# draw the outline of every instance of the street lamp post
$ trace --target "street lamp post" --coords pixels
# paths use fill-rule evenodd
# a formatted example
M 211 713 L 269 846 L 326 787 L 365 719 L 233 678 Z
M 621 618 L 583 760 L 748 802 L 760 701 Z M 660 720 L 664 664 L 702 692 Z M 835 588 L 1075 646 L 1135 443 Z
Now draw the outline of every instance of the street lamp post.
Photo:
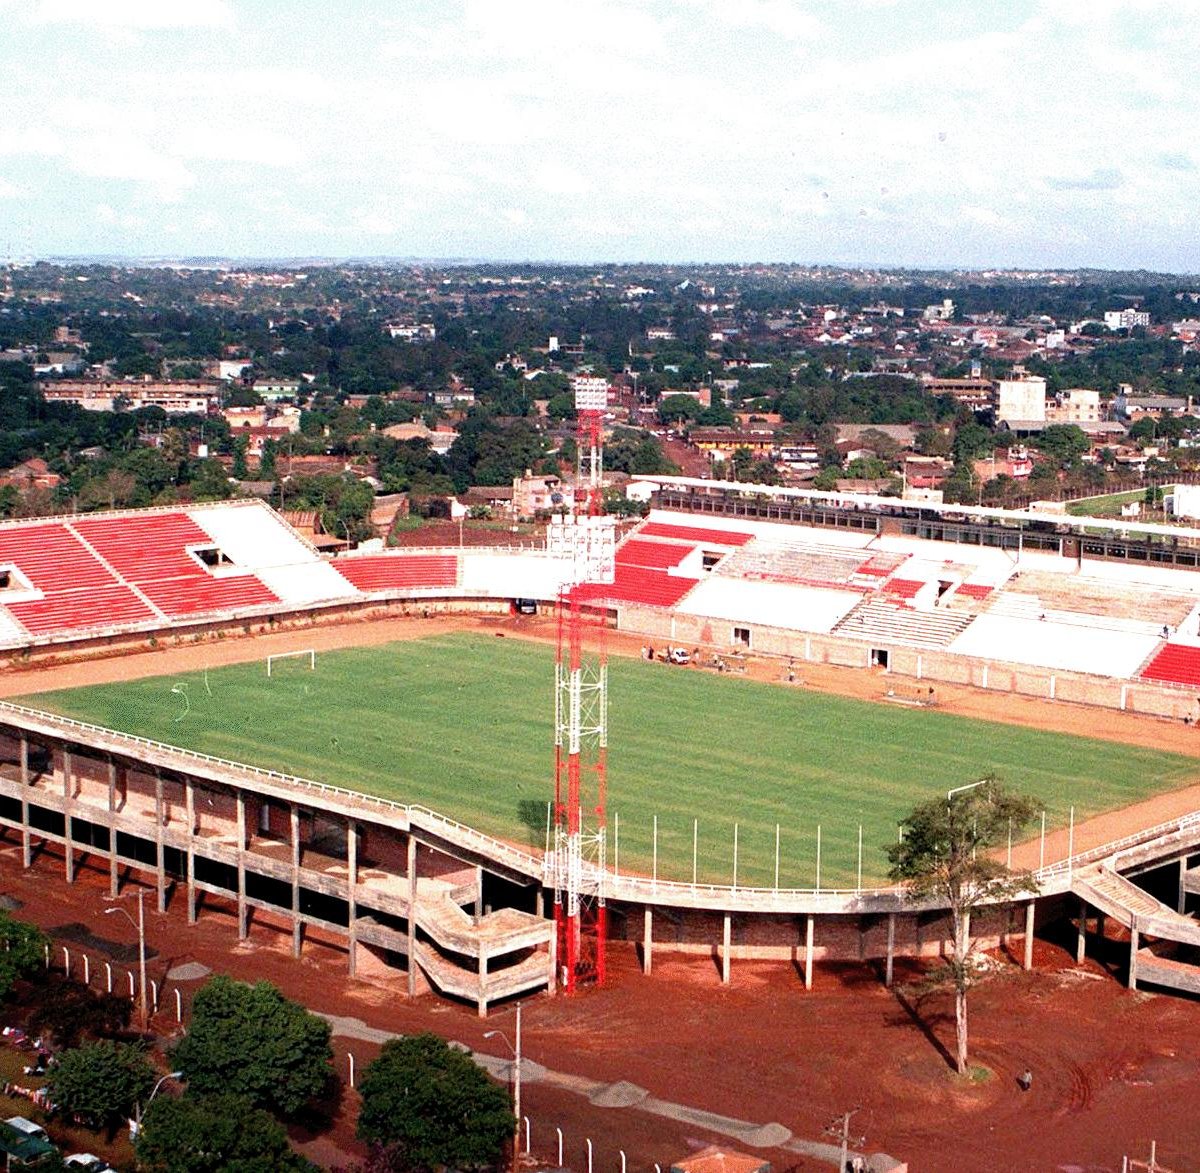
M 155 1096 L 166 1081 L 172 1079 L 180 1079 L 184 1075 L 180 1070 L 168 1073 L 160 1078 L 155 1085 L 146 1101 L 145 1108 L 148 1109 Z M 139 1103 L 136 1107 L 136 1123 L 139 1130 L 141 1126 L 143 1111 L 143 1106 Z
M 105 914 L 118 913 L 126 917 L 138 932 L 139 944 L 139 973 L 140 989 L 139 1010 L 141 1030 L 144 1034 L 148 1028 L 149 1018 L 147 995 L 146 954 L 144 911 L 144 890 L 140 888 L 137 891 L 139 913 L 137 921 L 122 907 L 116 906 L 104 910 Z
M 519 1163 L 521 1108 L 521 1025 L 522 1003 L 518 1001 L 516 1007 L 515 1044 L 501 1031 L 497 1030 L 485 1032 L 484 1038 L 500 1037 L 509 1046 L 514 1058 L 513 1071 L 514 1122 L 512 1159 L 512 1169 L 516 1173 Z

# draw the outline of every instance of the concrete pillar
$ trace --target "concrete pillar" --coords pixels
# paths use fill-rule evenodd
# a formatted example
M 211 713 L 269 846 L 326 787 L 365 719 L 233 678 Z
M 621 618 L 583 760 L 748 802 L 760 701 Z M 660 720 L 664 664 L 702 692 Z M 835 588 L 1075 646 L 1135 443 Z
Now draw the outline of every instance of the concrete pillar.
M 248 928 L 244 855 L 247 848 L 245 794 L 239 789 L 236 800 L 237 818 L 237 905 L 238 935 L 239 939 L 245 939 L 248 934 Z
M 652 971 L 653 931 L 653 915 L 652 910 L 648 905 L 644 910 L 643 945 L 643 973 L 649 975 Z
M 1188 862 L 1186 854 L 1179 860 L 1178 871 L 1178 887 L 1177 912 L 1181 914 L 1185 914 L 1186 904 L 1186 899 L 1185 880 L 1188 867 Z
M 535 893 L 535 902 L 534 915 L 539 918 L 544 918 L 544 890 L 539 886 Z
M 1128 988 L 1132 990 L 1137 990 L 1137 978 L 1138 956 L 1140 937 L 1137 918 L 1134 917 L 1130 932 L 1130 946 L 1129 965 Z
M 730 980 L 731 919 L 731 914 L 726 912 L 723 917 L 723 929 L 721 963 L 721 980 L 723 984 L 728 984 Z
M 549 996 L 554 996 L 556 992 L 558 976 L 557 971 L 557 926 L 550 934 L 548 945 L 548 984 L 547 988 Z
M 416 937 L 417 875 L 417 841 L 410 828 L 407 855 L 407 866 L 409 882 L 408 917 L 408 939 L 407 944 L 408 956 L 407 994 L 411 998 L 416 996 Z
M 358 880 L 358 824 L 352 819 L 347 822 L 347 861 L 348 865 L 347 882 L 348 928 L 348 972 L 351 977 L 356 976 L 357 964 L 357 918 L 356 891 Z
M 885 965 L 885 987 L 889 988 L 893 985 L 894 967 L 894 954 L 896 919 L 896 913 L 889 913 L 887 919 L 887 947 Z
M 299 808 L 297 804 L 292 803 L 289 810 L 290 826 L 292 884 L 291 898 L 293 922 L 293 955 L 297 958 L 301 957 L 303 927 L 300 917 L 300 844 Z
M 108 761 L 108 809 L 110 817 L 109 836 L 109 880 L 110 896 L 115 898 L 119 892 L 119 869 L 117 848 L 118 832 L 115 819 L 116 803 L 116 787 L 118 767 L 114 759 L 110 757 Z
M 22 732 L 20 739 L 19 772 L 22 795 L 21 801 L 22 823 L 22 866 L 26 869 L 31 868 L 31 839 L 29 823 L 29 806 L 27 792 L 29 784 L 29 744 L 27 735 Z
M 1106 929 L 1106 917 L 1103 912 L 1097 910 L 1095 916 L 1096 925 L 1095 932 L 1095 936 L 1102 944 L 1105 939 Z
M 813 972 L 814 919 L 810 913 L 806 918 L 806 938 L 804 972 L 804 984 L 806 990 L 811 990 L 812 986 Z
M 473 913 L 477 922 L 484 914 L 483 891 L 483 867 L 477 865 L 475 871 L 475 897 Z
M 64 809 L 64 847 L 65 875 L 67 883 L 73 883 L 75 878 L 74 844 L 73 843 L 71 809 L 73 805 L 71 799 L 73 764 L 70 748 L 63 747 L 63 787 Z
M 1075 964 L 1079 965 L 1085 960 L 1086 952 L 1086 933 L 1088 906 L 1087 902 L 1081 899 L 1079 905 L 1079 912 L 1076 947 Z
M 189 924 L 195 924 L 197 917 L 197 895 L 195 885 L 195 859 L 194 842 L 197 829 L 196 824 L 194 782 L 190 777 L 185 779 L 185 795 L 187 830 L 186 872 L 187 918 Z
M 1026 971 L 1032 970 L 1033 964 L 1034 933 L 1035 925 L 1035 901 L 1031 900 L 1026 904 L 1025 915 L 1024 950 L 1023 967 Z
M 477 1000 L 477 1012 L 480 1017 L 487 1017 L 487 1001 L 486 988 L 488 973 L 488 959 L 486 950 L 481 945 L 478 970 L 479 976 L 479 988 Z
M 166 907 L 165 894 L 165 865 L 163 835 L 164 814 L 163 781 L 161 770 L 155 769 L 155 814 L 156 878 L 157 908 L 159 913 L 163 913 Z

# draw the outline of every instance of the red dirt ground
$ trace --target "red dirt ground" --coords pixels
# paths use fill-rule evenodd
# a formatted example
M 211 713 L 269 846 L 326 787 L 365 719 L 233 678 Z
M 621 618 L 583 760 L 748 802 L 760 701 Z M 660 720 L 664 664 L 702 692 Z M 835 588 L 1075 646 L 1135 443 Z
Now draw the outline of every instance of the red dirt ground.
M 610 986 L 571 998 L 538 996 L 524 1003 L 524 1050 L 527 1058 L 552 1069 L 607 1081 L 628 1080 L 665 1099 L 759 1123 L 778 1120 L 800 1137 L 817 1140 L 836 1113 L 858 1106 L 854 1124 L 870 1149 L 908 1160 L 914 1170 L 1120 1170 L 1122 1153 L 1144 1156 L 1153 1138 L 1166 1165 L 1177 1171 L 1200 1168 L 1200 1115 L 1192 1110 L 1200 1091 L 1200 1006 L 1185 998 L 1130 992 L 1093 960 L 1076 970 L 1063 947 L 1039 940 L 1032 974 L 1005 958 L 971 997 L 973 1061 L 991 1070 L 985 1081 L 965 1086 L 952 1077 L 939 1049 L 954 1043 L 948 998 L 885 989 L 868 965 L 817 966 L 813 991 L 806 993 L 796 972 L 784 964 L 734 962 L 730 987 L 723 987 L 711 961 L 657 956 L 652 977 L 641 975 L 631 946 L 613 946 Z M 247 943 L 237 943 L 232 917 L 210 905 L 189 929 L 180 899 L 163 915 L 147 909 L 152 979 L 190 959 L 245 979 L 267 978 L 310 1007 L 391 1031 L 431 1030 L 491 1054 L 505 1054 L 501 1041 L 482 1039 L 485 1029 L 512 1029 L 511 1008 L 480 1021 L 473 1009 L 426 996 L 409 1004 L 394 985 L 348 981 L 343 951 L 310 941 L 300 962 L 290 957 L 290 936 L 258 920 Z M 622 1148 L 632 1169 L 647 1172 L 721 1136 L 631 1109 L 597 1109 L 579 1097 L 526 1082 L 523 1103 L 532 1123 L 535 1154 L 555 1158 L 554 1127 L 565 1131 L 567 1163 L 583 1169 L 585 1135 L 594 1141 L 597 1170 L 617 1171 Z M 23 874 L 16 850 L 0 851 L 3 890 L 25 902 L 18 914 L 48 928 L 83 921 L 99 934 L 126 942 L 133 934 L 123 921 L 102 920 L 107 869 L 84 869 L 73 889 L 62 880 L 61 860 L 47 851 Z M 295 1133 L 304 1151 L 327 1168 L 360 1155 L 353 1137 L 354 1093 L 348 1092 L 333 1127 L 318 1137 Z M 374 1045 L 335 1037 L 336 1067 L 344 1076 L 350 1049 L 361 1066 L 377 1052 Z M 818 1169 L 822 1165 L 789 1152 L 762 1150 L 779 1168 Z M 155 1023 L 165 1035 L 175 1029 L 170 992 Z M 1035 1075 L 1033 1091 L 1021 1094 L 1014 1077 L 1028 1065 Z M 1108 943 L 1114 965 L 1124 950 L 1116 940 Z M 92 955 L 94 981 L 102 968 Z
M 1127 992 L 1107 970 L 1090 961 L 1077 970 L 1061 947 L 1039 940 L 1032 975 L 1007 962 L 971 996 L 973 1059 L 994 1074 L 976 1085 L 959 1085 L 936 1047 L 953 1043 L 949 1001 L 936 995 L 921 1004 L 884 989 L 867 965 L 817 966 L 815 989 L 806 994 L 793 969 L 781 963 L 734 962 L 732 985 L 722 988 L 712 962 L 657 953 L 653 977 L 641 976 L 631 947 L 613 946 L 611 986 L 572 999 L 539 997 L 525 1003 L 525 1052 L 530 1059 L 558 1071 L 639 1084 L 658 1097 L 761 1123 L 778 1120 L 800 1137 L 817 1141 L 834 1114 L 860 1106 L 853 1128 L 866 1136 L 865 1150 L 885 1150 L 919 1170 L 1120 1170 L 1122 1154 L 1145 1158 L 1152 1138 L 1167 1168 L 1200 1170 L 1200 1027 L 1200 1005 L 1188 998 Z M 148 914 L 150 941 L 171 965 L 192 959 L 244 978 L 267 977 L 310 1006 L 395 1031 L 429 1029 L 499 1055 L 499 1040 L 483 1041 L 484 1029 L 510 1029 L 512 1011 L 502 1010 L 482 1024 L 468 1008 L 426 997 L 409 1004 L 390 987 L 346 980 L 344 953 L 312 943 L 299 963 L 290 958 L 290 937 L 257 923 L 249 943 L 238 945 L 230 916 L 207 908 L 189 930 L 178 900 L 166 915 Z M 301 646 L 322 649 L 411 638 L 464 626 L 522 638 L 553 639 L 553 624 L 540 619 L 500 621 L 445 619 L 356 622 L 249 639 L 235 639 L 4 675 L 0 696 L 210 666 Z M 528 1083 L 524 1093 L 537 1154 L 553 1159 L 555 1125 L 568 1137 L 565 1159 L 578 1170 L 585 1167 L 583 1136 L 596 1143 L 596 1171 L 618 1169 L 617 1149 L 625 1150 L 632 1170 L 662 1165 L 719 1136 L 635 1110 L 600 1109 L 573 1095 Z M 939 687 L 941 709 L 966 715 L 1197 754 L 1200 732 L 1179 724 L 963 688 Z M 11 848 L 0 850 L 2 887 L 26 903 L 19 914 L 50 928 L 79 920 L 98 927 L 106 875 L 84 870 L 74 889 L 62 881 L 61 861 L 44 852 L 27 876 Z M 1200 806 L 1200 788 L 1192 786 L 1076 828 L 1077 848 Z M 879 677 L 862 671 L 803 665 L 804 686 L 877 700 L 885 690 Z M 356 1157 L 351 1092 L 331 1131 L 302 1144 L 312 1158 L 329 1167 Z M 347 1048 L 365 1063 L 376 1048 L 335 1038 L 339 1069 L 345 1071 Z M 777 1169 L 822 1167 L 788 1152 L 765 1152 Z M 761 679 L 780 680 L 781 663 L 759 658 L 750 670 Z M 641 641 L 614 634 L 613 651 L 636 656 Z M 1033 1091 L 1022 1095 L 1013 1081 L 1027 1064 L 1035 1074 Z M 127 927 L 110 917 L 103 926 L 115 936 Z M 1123 947 L 1112 941 L 1114 972 Z

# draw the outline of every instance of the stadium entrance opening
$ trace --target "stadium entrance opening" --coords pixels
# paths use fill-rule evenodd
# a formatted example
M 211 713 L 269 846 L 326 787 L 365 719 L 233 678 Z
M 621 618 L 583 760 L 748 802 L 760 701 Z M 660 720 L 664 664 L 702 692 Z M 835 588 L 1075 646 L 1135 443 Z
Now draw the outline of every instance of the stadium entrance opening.
M 871 665 L 887 669 L 889 666 L 889 651 L 886 649 L 871 649 Z

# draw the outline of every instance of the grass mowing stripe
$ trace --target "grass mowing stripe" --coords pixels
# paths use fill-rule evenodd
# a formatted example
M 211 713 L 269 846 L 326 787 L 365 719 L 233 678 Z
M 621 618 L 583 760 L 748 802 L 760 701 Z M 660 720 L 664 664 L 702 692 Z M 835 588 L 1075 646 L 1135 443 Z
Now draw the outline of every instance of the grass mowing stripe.
M 816 827 L 821 825 L 823 886 L 854 885 L 859 824 L 863 827 L 865 881 L 880 880 L 886 868 L 882 848 L 894 841 L 896 824 L 916 803 L 992 771 L 1048 803 L 1051 825 L 1064 825 L 1071 804 L 1080 819 L 1190 782 L 1200 769 L 1185 756 L 733 679 L 616 658 L 610 664 L 609 816 L 619 813 L 621 870 L 651 870 L 654 814 L 659 815 L 659 876 L 691 880 L 693 820 L 698 820 L 698 880 L 727 883 L 732 876 L 734 823 L 738 824 L 738 882 L 745 885 L 773 883 L 776 823 L 780 824 L 780 883 L 811 886 L 816 871 Z M 545 646 L 468 633 L 321 654 L 314 673 L 304 661 L 280 661 L 269 680 L 260 661 L 194 673 L 35 695 L 29 704 L 196 750 L 296 773 L 395 800 L 423 804 L 492 833 L 539 848 L 545 840 L 545 804 L 552 794 L 553 650 Z

